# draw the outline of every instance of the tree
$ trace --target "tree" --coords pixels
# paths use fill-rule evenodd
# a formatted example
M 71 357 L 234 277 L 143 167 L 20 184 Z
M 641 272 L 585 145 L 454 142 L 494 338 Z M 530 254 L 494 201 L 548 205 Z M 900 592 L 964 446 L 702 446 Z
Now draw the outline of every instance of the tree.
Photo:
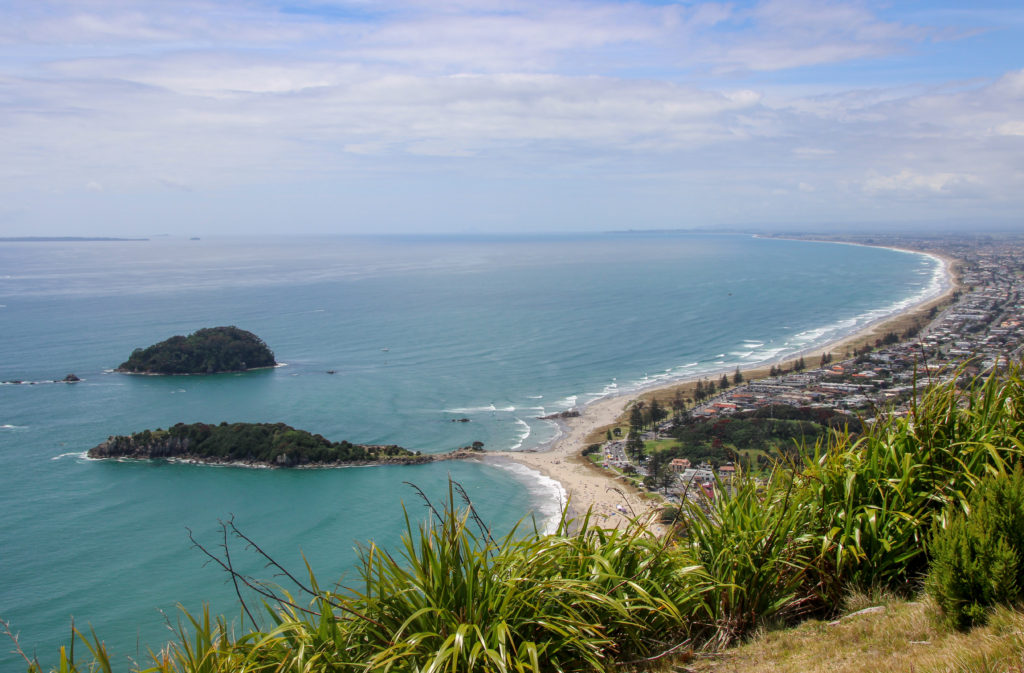
M 663 493 L 675 482 L 675 474 L 671 468 L 671 456 L 662 450 L 651 454 L 647 465 L 648 475 L 643 482 L 648 488 L 661 490 Z
M 638 433 L 631 432 L 626 444 L 626 452 L 629 457 L 638 462 L 643 455 L 645 446 L 643 441 Z
M 630 424 L 630 435 L 639 435 L 643 425 L 642 402 L 637 402 L 632 407 L 630 413 L 629 426 Z
M 742 374 L 738 366 L 737 366 L 734 373 L 733 378 L 733 384 L 738 385 L 742 383 L 744 379 Z
M 695 391 L 694 395 L 696 400 L 699 402 L 704 399 L 704 390 L 702 381 L 698 380 L 696 384 Z
M 678 419 L 682 414 L 682 413 L 685 408 L 685 402 L 681 388 L 676 388 L 674 396 L 671 405 L 674 412 L 674 416 Z
M 649 409 L 652 425 L 655 425 L 662 420 L 667 417 L 667 413 L 656 398 L 653 398 L 650 404 Z
M 727 374 L 723 373 L 720 380 L 718 385 L 719 389 L 725 391 L 729 386 L 729 378 Z

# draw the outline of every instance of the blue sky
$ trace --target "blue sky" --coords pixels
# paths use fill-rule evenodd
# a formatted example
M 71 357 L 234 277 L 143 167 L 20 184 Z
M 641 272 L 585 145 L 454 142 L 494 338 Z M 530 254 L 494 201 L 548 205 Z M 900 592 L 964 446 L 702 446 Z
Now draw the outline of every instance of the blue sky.
M 369 1 L 15 0 L 0 7 L 0 235 L 113 235 L 279 233 L 514 232 L 757 226 L 779 229 L 933 227 L 1004 228 L 1024 223 L 1024 4 L 1017 2 L 830 2 L 819 0 L 771 0 L 747 2 Z

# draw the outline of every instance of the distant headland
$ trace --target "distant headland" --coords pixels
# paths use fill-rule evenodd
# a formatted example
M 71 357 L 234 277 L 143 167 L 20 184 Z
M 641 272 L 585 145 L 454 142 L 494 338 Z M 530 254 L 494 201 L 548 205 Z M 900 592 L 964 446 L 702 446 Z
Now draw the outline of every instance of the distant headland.
M 261 339 L 251 332 L 232 326 L 199 329 L 186 337 L 178 335 L 143 349 L 135 349 L 127 361 L 118 366 L 116 371 L 124 373 L 149 374 L 207 374 L 244 371 L 254 369 L 273 367 L 277 364 L 273 353 Z
M 392 464 L 411 465 L 472 457 L 483 452 L 483 444 L 478 442 L 445 454 L 424 454 L 394 445 L 367 445 L 353 444 L 347 441 L 333 442 L 320 435 L 297 429 L 282 423 L 223 423 L 216 425 L 200 423 L 187 424 L 179 423 L 167 429 L 147 430 L 127 436 L 114 436 L 88 451 L 88 458 L 116 458 L 180 460 L 210 464 L 232 464 L 254 467 L 331 467 Z
M 148 241 L 148 238 L 128 238 L 106 237 L 77 237 L 73 236 L 53 237 L 26 236 L 24 237 L 0 237 L 0 242 L 99 242 L 122 241 Z

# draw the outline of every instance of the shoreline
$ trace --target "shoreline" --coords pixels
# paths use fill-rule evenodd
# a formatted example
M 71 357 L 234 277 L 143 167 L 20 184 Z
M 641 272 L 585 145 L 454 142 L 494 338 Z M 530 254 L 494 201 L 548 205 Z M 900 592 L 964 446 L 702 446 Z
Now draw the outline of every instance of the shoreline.
M 557 419 L 561 432 L 547 447 L 537 450 L 488 452 L 485 459 L 489 461 L 510 460 L 530 468 L 560 484 L 572 519 L 590 510 L 593 524 L 611 528 L 623 528 L 632 517 L 654 516 L 661 507 L 660 499 L 639 491 L 618 477 L 595 465 L 580 453 L 588 445 L 602 440 L 606 430 L 616 425 L 632 401 L 643 398 L 672 396 L 677 389 L 691 390 L 699 380 L 714 379 L 733 370 L 704 373 L 697 377 L 657 383 L 631 391 L 601 397 L 578 408 L 579 416 Z M 925 320 L 922 328 L 928 324 L 927 311 L 948 301 L 960 286 L 952 270 L 958 260 L 938 253 L 896 248 L 886 248 L 930 257 L 940 263 L 941 284 L 937 293 L 919 300 L 888 315 L 882 316 L 863 325 L 854 332 L 774 361 L 740 369 L 746 382 L 767 377 L 771 367 L 790 365 L 801 358 L 820 358 L 823 353 L 834 353 L 840 361 L 848 350 L 870 342 L 890 331 L 902 331 L 904 323 Z

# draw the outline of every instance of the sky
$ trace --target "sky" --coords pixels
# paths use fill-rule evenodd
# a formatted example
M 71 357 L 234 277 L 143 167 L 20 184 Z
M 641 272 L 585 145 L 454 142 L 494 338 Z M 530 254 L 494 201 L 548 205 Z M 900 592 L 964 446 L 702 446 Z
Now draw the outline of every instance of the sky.
M 774 230 L 1024 228 L 1024 2 L 770 0 L 725 2 L 506 0 L 219 0 L 9 0 L 0 5 L 0 235 L 107 236 L 370 233 L 525 233 L 677 228 L 766 228 Z

